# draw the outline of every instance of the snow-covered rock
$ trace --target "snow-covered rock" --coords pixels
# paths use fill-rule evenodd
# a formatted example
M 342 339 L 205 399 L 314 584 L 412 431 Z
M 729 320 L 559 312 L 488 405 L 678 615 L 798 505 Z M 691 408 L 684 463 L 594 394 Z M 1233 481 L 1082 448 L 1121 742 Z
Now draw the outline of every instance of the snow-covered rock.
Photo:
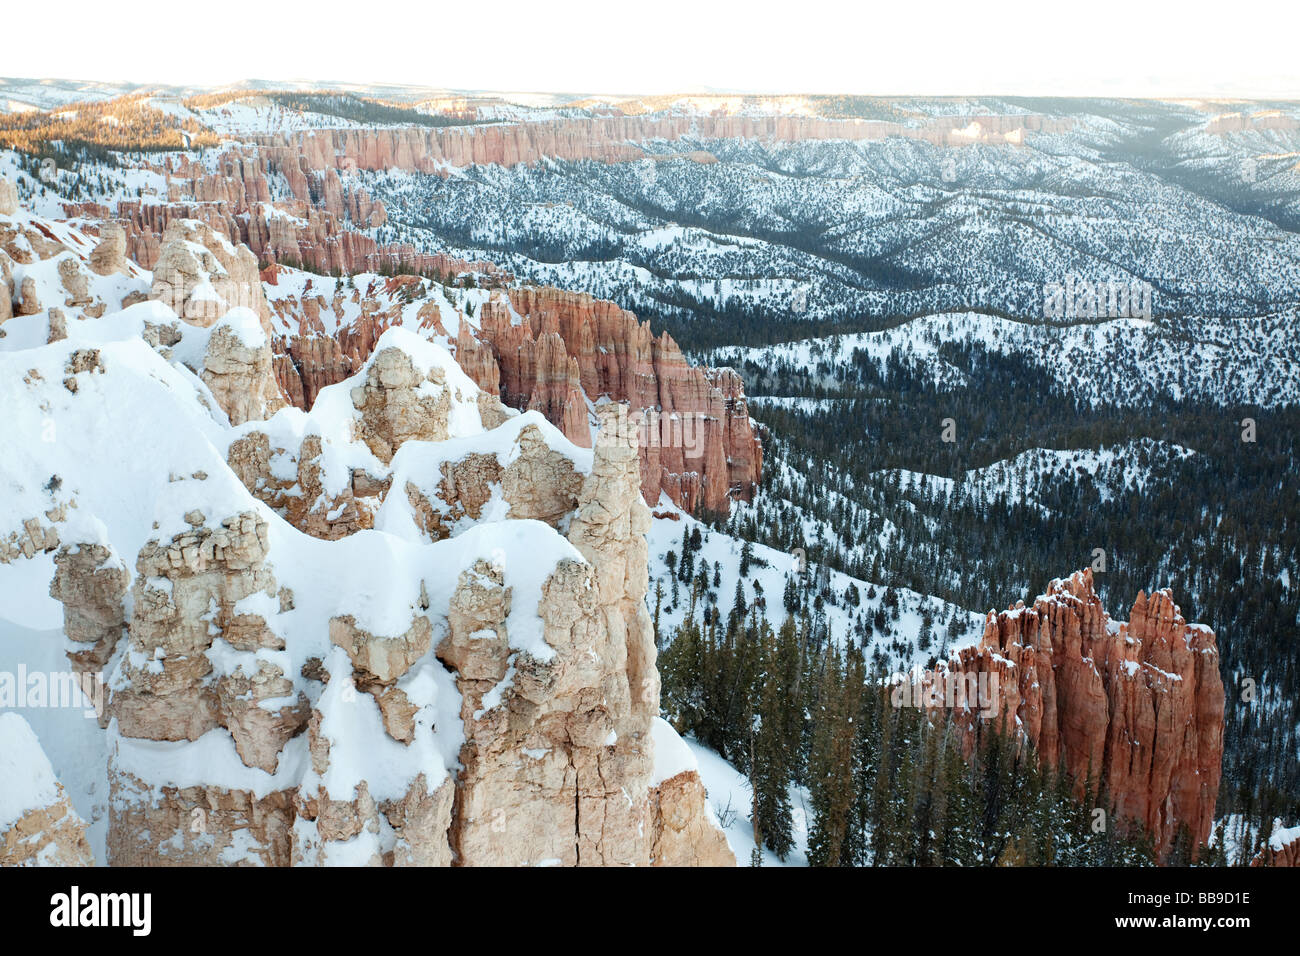
M 0 866 L 90 866 L 94 862 L 86 835 L 86 825 L 74 809 L 30 726 L 19 714 L 10 712 L 0 715 Z

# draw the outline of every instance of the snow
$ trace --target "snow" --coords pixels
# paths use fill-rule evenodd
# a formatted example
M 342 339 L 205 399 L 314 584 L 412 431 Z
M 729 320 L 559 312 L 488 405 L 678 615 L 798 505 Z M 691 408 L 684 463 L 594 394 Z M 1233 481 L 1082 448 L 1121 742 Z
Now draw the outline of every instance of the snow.
M 826 602 L 824 611 L 832 639 L 841 642 L 856 640 L 856 626 L 861 621 L 872 638 L 866 650 L 882 654 L 887 671 L 902 672 L 927 663 L 929 659 L 977 643 L 982 634 L 983 615 L 904 588 L 893 589 L 898 601 L 898 617 L 887 622 L 887 633 L 874 633 L 869 623 L 885 598 L 885 587 L 826 568 L 826 584 L 837 597 L 836 603 Z M 667 551 L 674 551 L 680 561 L 683 535 L 699 527 L 703 544 L 695 560 L 707 562 L 710 598 L 724 616 L 730 609 L 737 585 L 744 541 L 710 529 L 674 507 L 665 497 L 656 508 L 648 536 L 650 580 L 646 603 L 652 616 L 655 611 L 657 585 L 661 590 L 659 625 L 661 638 L 670 643 L 673 632 L 684 621 L 689 605 L 690 586 L 678 583 L 678 603 L 672 603 L 673 577 L 666 564 Z M 775 629 L 784 619 L 783 595 L 787 580 L 792 577 L 810 589 L 812 575 L 821 569 L 809 566 L 799 573 L 801 557 L 792 552 L 784 552 L 759 544 L 752 544 L 749 576 L 742 580 L 747 606 L 761 596 L 769 622 Z M 933 643 L 929 649 L 920 649 L 918 641 L 927 611 L 931 618 Z M 953 614 L 957 614 L 959 636 L 948 642 L 943 623 Z M 851 584 L 858 590 L 860 605 L 850 608 L 841 598 Z M 814 538 L 812 525 L 805 530 L 805 539 Z M 733 508 L 743 516 L 744 505 L 733 504 Z M 719 583 L 713 584 L 716 563 Z M 703 609 L 696 607 L 697 622 Z
M 698 770 L 698 763 L 690 748 L 665 719 L 657 717 L 653 720 L 651 729 L 654 751 L 654 765 L 650 785 L 654 787 L 681 773 Z
M 1273 407 L 1291 402 L 1300 394 L 1300 374 L 1295 359 L 1294 315 L 1285 312 L 1228 319 L 1180 315 L 1177 328 L 1140 318 L 1118 318 L 1065 326 L 1004 318 L 977 312 L 952 312 L 921 316 L 881 331 L 830 336 L 765 347 L 720 349 L 709 357 L 710 364 L 750 364 L 771 369 L 782 362 L 807 371 L 812 381 L 829 376 L 836 365 L 847 363 L 857 349 L 878 364 L 893 355 L 923 368 L 938 387 L 953 388 L 967 385 L 966 375 L 940 356 L 940 347 L 947 342 L 979 346 L 1004 355 L 1019 355 L 1042 370 L 1056 388 L 1093 404 L 1141 405 L 1164 396 Z
M 1178 444 L 1142 437 L 1122 444 L 1090 449 L 1061 449 L 1035 448 L 982 468 L 968 470 L 960 478 L 954 479 L 898 469 L 873 473 L 877 478 L 896 480 L 902 492 L 979 503 L 990 503 L 999 498 L 1018 501 L 1035 507 L 1047 515 L 1051 511 L 1037 500 L 1039 490 L 1054 485 L 1057 475 L 1072 478 L 1086 476 L 1103 501 L 1111 501 L 1127 492 L 1143 490 L 1151 475 L 1171 463 L 1190 458 L 1197 453 Z
M 445 669 L 425 663 L 417 674 L 408 674 L 407 687 L 421 688 L 421 705 L 415 716 L 415 739 L 408 745 L 395 740 L 384 730 L 378 706 L 371 694 L 360 692 L 352 684 L 352 668 L 344 650 L 334 647 L 324 662 L 331 678 L 317 704 L 322 716 L 320 735 L 329 745 L 328 768 L 320 775 L 311 772 L 303 779 L 309 793 L 315 789 L 312 784 L 318 782 L 334 800 L 352 800 L 360 784 L 365 783 L 371 796 L 378 801 L 402 799 L 414 777 L 423 771 L 430 791 L 444 780 L 449 768 L 455 768 L 463 738 L 453 733 L 440 738 L 433 728 L 447 715 L 448 707 L 439 708 L 439 695 L 446 695 L 460 705 L 453 678 Z
M 272 792 L 293 787 L 309 765 L 306 735 L 289 740 L 281 754 L 275 774 L 246 766 L 239 757 L 229 732 L 223 728 L 214 728 L 193 741 L 159 741 L 122 736 L 113 718 L 107 730 L 111 764 L 117 771 L 127 773 L 150 783 L 156 791 L 165 786 L 177 787 L 208 786 L 248 791 L 260 798 Z
M 259 349 L 265 346 L 268 340 L 259 318 L 249 307 L 236 307 L 229 310 L 212 328 L 213 335 L 219 329 L 229 330 L 241 344 L 250 349 Z
M 59 786 L 50 763 L 28 723 L 16 712 L 0 713 L 0 780 L 4 781 L 4 786 L 0 786 L 0 835 L 29 811 L 49 806 L 59 799 Z
M 1285 828 L 1277 827 L 1275 823 L 1275 828 L 1270 836 L 1269 845 L 1270 849 L 1276 852 L 1280 851 L 1287 845 L 1300 839 L 1300 826 Z
M 436 493 L 446 463 L 458 461 L 470 454 L 493 455 L 504 470 L 521 455 L 520 438 L 525 429 L 536 428 L 547 446 L 570 460 L 579 474 L 587 475 L 592 470 L 593 450 L 575 445 L 537 410 L 514 416 L 496 428 L 479 434 L 455 437 L 440 443 L 407 442 L 398 450 L 391 463 L 392 487 L 404 488 L 410 485 L 420 490 L 433 509 L 446 516 L 451 509 Z M 376 515 L 375 528 L 409 538 L 419 538 L 414 508 L 406 495 L 388 495 Z M 501 499 L 499 489 L 494 489 L 493 502 L 486 505 L 484 518 L 505 517 L 508 504 Z M 480 522 L 463 515 L 450 529 L 453 537 Z M 500 511 L 493 513 L 493 504 L 499 501 Z
M 105 737 L 95 720 L 87 718 L 85 709 L 79 701 L 76 707 L 53 706 L 20 708 L 9 713 L 23 716 L 38 738 L 79 816 L 88 823 L 88 839 L 97 862 L 104 862 L 107 827 L 107 753 Z M 0 672 L 13 672 L 23 665 L 31 672 L 50 675 L 67 673 L 68 665 L 65 649 L 72 649 L 62 632 L 62 606 L 47 595 L 48 584 L 23 597 L 35 604 L 48 605 L 55 616 L 53 626 L 37 628 L 26 627 L 12 620 L 24 601 L 0 600 Z M 9 571 L 16 565 L 0 566 L 0 593 L 9 583 Z M 0 786 L 0 800 L 6 789 Z M 14 779 L 4 775 L 0 780 Z

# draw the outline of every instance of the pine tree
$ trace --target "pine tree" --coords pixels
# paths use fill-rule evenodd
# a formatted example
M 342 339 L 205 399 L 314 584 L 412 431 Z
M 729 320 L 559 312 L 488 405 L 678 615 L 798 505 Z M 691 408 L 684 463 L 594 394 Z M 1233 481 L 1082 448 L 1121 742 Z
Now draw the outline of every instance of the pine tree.
M 855 798 L 853 766 L 854 723 L 861 687 L 859 683 L 855 694 L 853 678 L 845 679 L 838 649 L 832 642 L 824 654 L 822 679 L 819 690 L 812 750 L 809 760 L 809 787 L 814 816 L 810 827 L 808 853 L 810 864 L 829 866 L 852 865 L 851 856 L 846 850 L 851 807 Z
M 776 642 L 769 633 L 763 643 L 765 676 L 762 683 L 758 712 L 753 731 L 751 782 L 754 788 L 754 808 L 756 832 L 761 833 L 762 841 L 783 861 L 793 847 L 793 825 L 789 795 L 788 743 L 782 728 L 785 720 L 785 693 L 781 683 L 780 663 Z

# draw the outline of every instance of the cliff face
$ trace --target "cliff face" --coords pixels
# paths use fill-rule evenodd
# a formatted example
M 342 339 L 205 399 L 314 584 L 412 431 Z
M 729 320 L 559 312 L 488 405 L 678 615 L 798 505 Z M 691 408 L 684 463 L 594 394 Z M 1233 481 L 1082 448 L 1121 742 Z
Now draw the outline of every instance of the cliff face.
M 437 253 L 421 253 L 409 244 L 380 244 L 366 234 L 349 229 L 349 221 L 304 199 L 283 200 L 273 203 L 218 200 L 205 203 L 181 192 L 176 199 L 164 204 L 144 204 L 135 200 L 118 201 L 115 211 L 96 203 L 63 203 L 66 216 L 114 219 L 125 232 L 125 254 L 149 270 L 156 266 L 167 227 L 179 218 L 199 220 L 233 244 L 245 244 L 259 260 L 297 265 L 322 273 L 349 273 L 398 269 L 436 276 L 471 271 L 502 274 L 492 263 L 467 261 Z
M 1215 636 L 1207 627 L 1186 623 L 1168 590 L 1138 595 L 1127 623 L 1111 621 L 1095 592 L 1091 570 L 1054 583 L 1031 605 L 988 616 L 982 641 L 953 655 L 949 669 L 925 675 L 926 705 L 950 707 L 971 750 L 987 727 L 1019 728 L 1045 766 L 1065 766 L 1078 795 L 1106 793 L 1120 816 L 1140 822 L 1154 838 L 1161 857 L 1171 848 L 1180 824 L 1186 825 L 1198 846 L 1209 838 L 1220 777 L 1223 748 L 1224 691 Z
M 539 408 L 576 443 L 590 445 L 585 402 L 607 399 L 628 404 L 640 431 L 642 493 L 648 503 L 657 504 L 661 490 L 686 511 L 726 511 L 730 499 L 750 500 L 761 478 L 761 449 L 738 376 L 729 369 L 715 370 L 689 366 L 674 340 L 666 334 L 654 337 L 648 324 L 615 304 L 556 288 L 514 288 L 483 306 L 480 337 L 490 345 L 499 368 L 503 401 L 515 407 Z

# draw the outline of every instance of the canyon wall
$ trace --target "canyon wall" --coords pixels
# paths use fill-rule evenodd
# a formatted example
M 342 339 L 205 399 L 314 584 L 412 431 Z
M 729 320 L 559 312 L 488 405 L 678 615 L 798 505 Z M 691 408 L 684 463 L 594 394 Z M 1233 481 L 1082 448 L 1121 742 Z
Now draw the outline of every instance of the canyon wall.
M 544 158 L 614 162 L 654 158 L 634 144 L 645 140 L 714 139 L 740 138 L 793 142 L 812 139 L 865 141 L 901 137 L 942 145 L 961 145 L 978 142 L 1018 144 L 1026 132 L 1062 132 L 1073 128 L 1073 119 L 1036 115 L 976 115 L 935 117 L 918 126 L 875 120 L 841 120 L 807 116 L 677 115 L 607 116 L 554 121 L 433 128 L 331 129 L 253 137 L 275 168 L 285 171 L 291 182 L 305 182 L 308 171 L 329 169 L 400 170 L 445 175 L 448 168 L 491 163 L 507 166 L 535 162 Z
M 152 269 L 166 228 L 174 218 L 200 219 L 235 243 L 244 243 L 262 261 L 282 261 L 329 274 L 404 268 L 430 276 L 457 270 L 458 263 L 402 244 L 381 245 L 362 231 L 387 223 L 386 208 L 353 180 L 339 175 L 358 170 L 396 170 L 443 175 L 451 168 L 480 164 L 518 165 L 546 158 L 608 162 L 681 158 L 704 163 L 717 161 L 708 152 L 647 153 L 635 144 L 648 140 L 744 138 L 792 142 L 813 139 L 877 140 L 900 136 L 944 146 L 990 143 L 1020 144 L 1026 132 L 1060 132 L 1072 128 L 1073 120 L 1026 114 L 934 117 L 915 127 L 887 121 L 841 120 L 804 116 L 670 115 L 646 116 L 606 116 L 526 123 L 485 124 L 459 127 L 368 127 L 308 130 L 289 134 L 255 135 L 215 156 L 210 165 L 184 156 L 169 156 L 144 168 L 162 177 L 164 188 L 154 201 L 121 200 L 114 211 L 96 203 L 64 203 L 66 217 L 117 218 L 127 229 L 127 253 L 142 266 Z M 272 189 L 271 178 L 280 176 L 290 195 Z M 478 272 L 493 269 L 489 263 L 475 263 Z
M 577 444 L 590 445 L 586 403 L 604 398 L 628 404 L 640 428 L 642 492 L 647 502 L 657 504 L 661 490 L 686 511 L 726 512 L 731 499 L 751 500 L 761 478 L 762 452 L 738 375 L 728 369 L 712 370 L 689 365 L 674 340 L 665 333 L 655 337 L 647 323 L 609 301 L 547 287 L 511 289 L 489 301 L 480 312 L 480 337 L 489 344 L 498 367 L 503 401 L 517 408 L 539 408 Z

